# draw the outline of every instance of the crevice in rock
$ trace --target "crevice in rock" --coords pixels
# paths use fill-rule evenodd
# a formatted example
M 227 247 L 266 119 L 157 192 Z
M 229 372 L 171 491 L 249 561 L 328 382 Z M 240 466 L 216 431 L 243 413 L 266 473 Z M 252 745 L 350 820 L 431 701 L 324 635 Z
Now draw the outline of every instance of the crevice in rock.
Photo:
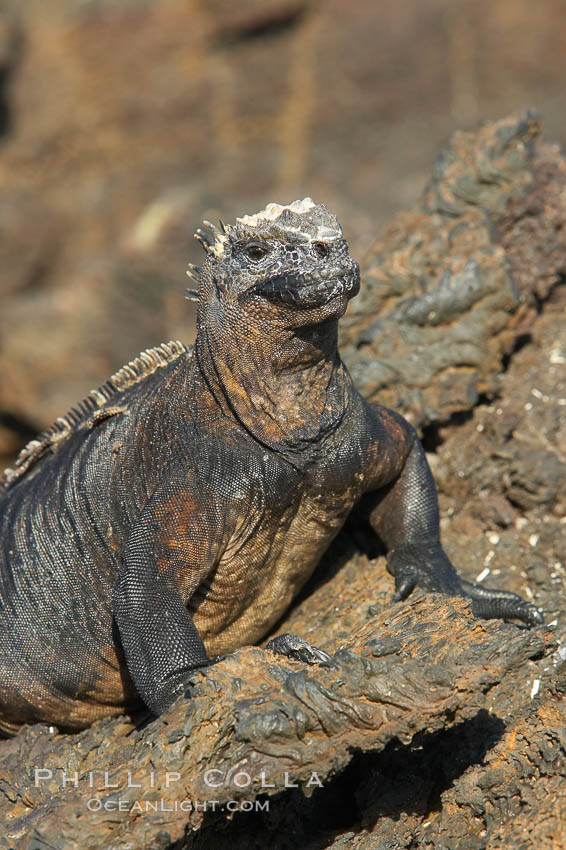
M 216 46 L 222 48 L 230 48 L 251 41 L 276 37 L 282 35 L 298 26 L 302 22 L 307 10 L 302 2 L 297 4 L 273 10 L 268 10 L 264 13 L 248 19 L 243 19 L 237 24 L 227 27 L 216 35 Z
M 7 91 L 7 87 L 10 75 L 8 68 L 0 68 L 0 141 L 5 137 L 9 135 L 12 127 L 12 116 Z
M 527 332 L 519 335 L 515 340 L 512 349 L 503 355 L 501 363 L 503 373 L 507 372 L 513 357 L 517 353 L 532 342 L 533 338 L 531 332 Z
M 537 292 L 533 292 L 533 296 L 538 316 L 543 312 L 546 304 L 550 302 L 559 288 L 566 285 L 566 273 L 561 273 L 553 283 L 549 287 L 543 298 Z
M 230 821 L 220 813 L 207 813 L 202 827 L 198 833 L 187 838 L 185 843 L 177 843 L 169 850 L 204 850 L 212 845 L 219 850 L 255 850 L 269 845 L 274 850 L 290 850 L 299 846 L 307 850 L 323 850 L 339 836 L 347 832 L 372 831 L 381 819 L 399 822 L 406 817 L 422 820 L 442 809 L 442 794 L 472 765 L 480 764 L 490 749 L 501 739 L 505 726 L 501 719 L 481 710 L 476 716 L 448 730 L 416 735 L 410 746 L 394 741 L 379 753 L 356 753 L 348 766 L 322 788 L 317 788 L 309 799 L 298 789 L 289 790 L 269 799 L 269 811 L 253 811 L 237 813 Z
M 0 9 L 0 143 L 13 132 L 13 111 L 9 95 L 9 88 L 13 74 L 20 60 L 23 46 L 22 30 L 5 10 Z
M 473 418 L 474 412 L 477 408 L 491 404 L 496 396 L 484 394 L 479 394 L 475 405 L 467 410 L 453 412 L 446 420 L 432 422 L 421 427 L 421 441 L 426 452 L 430 454 L 437 454 L 439 448 L 445 441 L 445 437 L 442 436 L 441 431 L 448 429 L 453 429 L 463 426 Z

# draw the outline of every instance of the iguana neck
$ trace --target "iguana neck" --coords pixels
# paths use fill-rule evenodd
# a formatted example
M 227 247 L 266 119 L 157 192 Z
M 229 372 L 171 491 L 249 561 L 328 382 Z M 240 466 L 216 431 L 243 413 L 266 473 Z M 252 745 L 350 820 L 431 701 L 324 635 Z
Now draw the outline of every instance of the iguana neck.
M 303 460 L 319 446 L 324 437 L 335 430 L 343 419 L 354 393 L 352 381 L 339 356 L 337 349 L 337 321 L 328 326 L 321 326 L 296 333 L 283 333 L 276 339 L 232 338 L 228 341 L 215 339 L 214 330 L 209 327 L 200 329 L 195 346 L 195 354 L 203 386 L 199 394 L 204 407 L 236 421 L 258 441 L 291 458 L 301 456 Z

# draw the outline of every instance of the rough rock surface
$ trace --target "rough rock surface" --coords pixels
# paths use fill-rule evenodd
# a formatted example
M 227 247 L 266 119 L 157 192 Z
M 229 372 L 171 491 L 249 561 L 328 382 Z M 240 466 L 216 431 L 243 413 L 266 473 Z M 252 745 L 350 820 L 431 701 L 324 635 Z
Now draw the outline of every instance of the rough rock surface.
M 409 212 L 396 216 L 362 263 L 364 286 L 342 327 L 343 355 L 357 383 L 367 397 L 397 408 L 419 426 L 447 420 L 453 413 L 471 409 L 481 396 L 497 392 L 501 359 L 511 353 L 521 333 L 528 333 L 537 304 L 544 299 L 566 270 L 566 237 L 562 228 L 566 190 L 566 167 L 557 149 L 541 141 L 538 118 L 528 113 L 485 125 L 477 132 L 457 132 L 437 159 L 430 182 L 418 204 Z
M 283 663 L 262 649 L 243 649 L 195 679 L 190 700 L 181 698 L 167 715 L 134 733 L 120 720 L 98 722 L 81 735 L 55 736 L 45 727 L 30 728 L 6 745 L 2 766 L 2 815 L 6 846 L 25 847 L 56 839 L 56 847 L 100 847 L 105 842 L 116 848 L 151 841 L 172 842 L 182 837 L 187 826 L 205 828 L 203 811 L 146 812 L 146 800 L 216 800 L 219 807 L 232 799 L 252 801 L 262 794 L 277 794 L 285 783 L 285 775 L 307 790 L 332 778 L 350 762 L 354 751 L 380 751 L 393 740 L 409 743 L 416 733 L 433 733 L 474 716 L 485 704 L 486 694 L 503 678 L 522 669 L 530 657 L 547 653 L 553 646 L 538 633 L 503 624 L 474 622 L 465 602 L 426 597 L 419 593 L 411 602 L 394 606 L 379 616 L 363 617 L 360 626 L 335 656 L 333 667 L 309 669 L 296 662 Z M 108 770 L 109 788 L 89 787 L 89 770 Z M 91 808 L 121 800 L 125 811 Z M 129 769 L 137 786 L 127 787 Z M 34 766 L 42 771 L 35 779 Z
M 345 331 L 345 352 L 366 391 L 403 408 L 421 425 L 440 493 L 443 535 L 447 551 L 464 576 L 531 596 L 544 612 L 547 628 L 528 632 L 514 625 L 472 620 L 466 603 L 414 594 L 404 603 L 391 605 L 392 581 L 355 515 L 276 632 L 293 631 L 337 655 L 335 667 L 314 669 L 276 659 L 260 648 L 243 649 L 196 678 L 191 699 L 180 699 L 167 715 L 144 727 L 125 718 L 102 722 L 69 737 L 41 725 L 0 744 L 0 821 L 6 825 L 0 846 L 28 850 L 73 848 L 251 848 L 435 848 L 556 848 L 566 845 L 566 583 L 564 506 L 566 502 L 566 289 L 564 285 L 565 165 L 556 149 L 540 141 L 537 120 L 511 118 L 454 138 L 418 208 L 396 219 L 366 261 L 366 296 Z M 199 800 L 200 810 L 140 811 L 135 802 Z M 395 357 L 400 366 L 395 383 L 385 372 L 374 387 L 368 348 L 378 360 Z M 269 803 L 269 811 L 224 811 L 229 800 Z M 87 800 L 126 800 L 124 810 L 89 811 Z M 469 336 L 475 360 L 462 362 L 458 340 Z M 435 335 L 446 340 L 448 357 L 438 365 Z M 434 298 L 444 311 L 437 325 L 426 312 Z M 219 787 L 206 786 L 205 770 L 214 768 Z M 429 377 L 416 385 L 413 359 Z M 54 772 L 35 786 L 35 767 Z M 203 811 L 203 801 L 219 800 L 214 810 Z M 64 785 L 61 770 L 77 781 Z

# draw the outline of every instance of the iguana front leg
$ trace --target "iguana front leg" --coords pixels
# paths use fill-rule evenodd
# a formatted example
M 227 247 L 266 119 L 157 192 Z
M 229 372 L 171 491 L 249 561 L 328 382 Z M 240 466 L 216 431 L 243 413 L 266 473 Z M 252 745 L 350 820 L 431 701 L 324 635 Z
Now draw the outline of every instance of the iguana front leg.
M 149 554 L 151 550 L 141 547 L 136 553 L 134 544 L 120 572 L 114 595 L 114 611 L 129 672 L 139 694 L 154 714 L 160 715 L 183 690 L 191 673 L 212 663 L 189 613 L 182 601 L 178 590 L 168 579 L 160 574 Z
M 195 484 L 189 471 L 182 481 L 171 481 L 157 491 L 144 509 L 129 536 L 113 595 L 113 611 L 129 672 L 139 694 L 154 714 L 160 715 L 184 689 L 193 672 L 217 661 L 208 657 L 202 640 L 186 607 L 186 602 L 214 564 L 217 547 L 221 546 L 223 537 L 223 512 L 211 500 L 210 491 Z
M 471 598 L 474 615 L 484 618 L 518 619 L 531 626 L 543 623 L 542 615 L 535 605 L 508 591 L 484 588 L 461 578 L 445 553 L 440 542 L 438 502 L 435 484 L 421 444 L 413 428 L 397 414 L 393 414 L 406 432 L 412 433 L 409 451 L 399 476 L 385 488 L 365 497 L 370 503 L 369 520 L 372 527 L 387 548 L 387 567 L 395 580 L 395 600 L 405 599 L 417 585 L 426 590 Z

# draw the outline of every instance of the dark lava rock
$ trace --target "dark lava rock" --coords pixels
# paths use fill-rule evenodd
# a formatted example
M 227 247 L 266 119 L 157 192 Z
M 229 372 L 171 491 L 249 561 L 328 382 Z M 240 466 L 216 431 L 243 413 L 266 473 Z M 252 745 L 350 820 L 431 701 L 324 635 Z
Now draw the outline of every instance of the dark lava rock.
M 418 426 L 445 421 L 454 413 L 470 410 L 482 395 L 497 393 L 502 360 L 512 352 L 521 334 L 528 333 L 537 305 L 561 279 L 566 267 L 566 237 L 561 226 L 566 212 L 566 167 L 557 149 L 542 142 L 538 118 L 529 113 L 488 124 L 475 132 L 457 132 L 437 159 L 431 180 L 416 208 L 396 216 L 361 264 L 364 284 L 359 298 L 354 301 L 342 329 L 342 354 L 355 380 L 367 398 L 397 408 Z
M 522 670 L 530 657 L 548 653 L 552 645 L 541 634 L 497 622 L 474 621 L 466 602 L 416 594 L 413 598 L 362 624 L 328 667 L 308 668 L 297 662 L 283 662 L 265 649 L 243 649 L 196 677 L 189 698 L 181 698 L 166 715 L 136 731 L 122 719 L 99 722 L 78 735 L 60 735 L 46 726 L 28 727 L 0 750 L 0 814 L 5 828 L 0 847 L 41 847 L 43 841 L 53 848 L 152 846 L 166 834 L 165 846 L 183 837 L 186 827 L 208 829 L 213 800 L 219 816 L 231 801 L 251 801 L 279 794 L 290 781 L 308 794 L 340 773 L 357 752 L 382 752 L 393 740 L 409 745 L 416 734 L 432 734 L 472 718 L 486 705 L 486 695 L 501 680 Z M 378 646 L 380 642 L 399 641 L 403 650 L 384 655 Z M 188 800 L 187 809 L 175 810 L 174 800 Z M 377 649 L 369 642 L 378 637 Z M 163 810 L 162 799 L 171 807 Z

